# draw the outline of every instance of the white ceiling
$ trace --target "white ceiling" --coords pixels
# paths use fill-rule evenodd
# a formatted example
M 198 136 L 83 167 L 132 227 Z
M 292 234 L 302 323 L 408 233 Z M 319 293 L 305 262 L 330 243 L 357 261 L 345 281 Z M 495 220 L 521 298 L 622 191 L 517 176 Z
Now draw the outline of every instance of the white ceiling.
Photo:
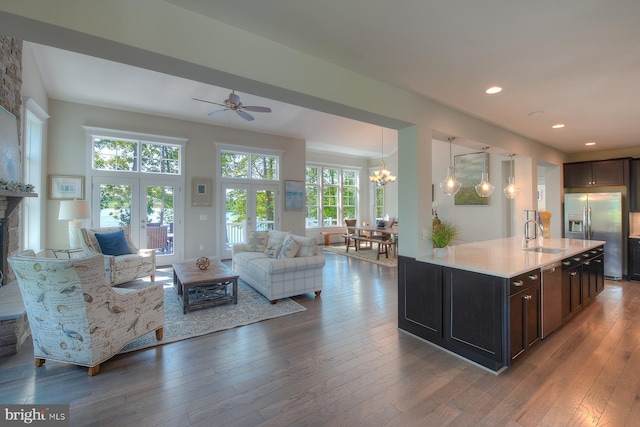
M 403 0 L 397 3 L 386 0 L 327 0 L 303 3 L 298 0 L 229 1 L 223 0 L 169 0 L 169 2 L 399 87 L 404 88 L 566 152 L 636 147 L 640 141 L 640 20 L 640 0 L 539 0 L 535 2 L 520 0 Z M 273 113 L 254 113 L 255 121 L 247 122 L 231 111 L 211 117 L 206 115 L 217 107 L 192 100 L 192 96 L 221 103 L 233 88 L 220 88 L 34 44 L 34 51 L 50 95 L 54 98 L 283 135 L 306 139 L 310 148 L 376 158 L 380 153 L 381 128 L 241 93 L 243 104 L 272 107 Z M 384 135 L 385 153 L 396 150 L 396 131 L 387 130 Z M 483 91 L 492 84 L 504 87 L 504 92 L 489 97 Z M 566 123 L 565 129 L 551 129 L 554 123 Z M 584 147 L 587 141 L 597 142 L 594 147 Z

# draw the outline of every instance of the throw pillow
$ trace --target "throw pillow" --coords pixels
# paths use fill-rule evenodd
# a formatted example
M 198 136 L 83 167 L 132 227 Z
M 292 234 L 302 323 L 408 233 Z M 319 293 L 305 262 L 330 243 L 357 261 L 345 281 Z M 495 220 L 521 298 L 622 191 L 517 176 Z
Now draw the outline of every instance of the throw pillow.
M 278 257 L 279 259 L 290 258 L 294 258 L 298 252 L 300 245 L 296 240 L 293 235 L 289 235 L 285 240 L 282 246 L 280 253 Z
M 282 247 L 282 245 L 269 244 L 264 251 L 264 253 L 267 257 L 274 258 L 278 258 L 279 255 Z
M 296 256 L 299 257 L 307 257 L 314 256 L 316 252 L 317 245 L 317 241 L 315 237 L 310 237 L 294 236 L 297 242 L 299 243 L 300 247 Z
M 248 243 L 250 251 L 261 252 L 266 249 L 267 243 L 268 232 L 264 231 L 250 231 L 248 234 Z
M 104 255 L 108 255 L 117 256 L 131 253 L 130 249 L 123 230 L 111 233 L 94 234 L 97 240 L 101 250 Z

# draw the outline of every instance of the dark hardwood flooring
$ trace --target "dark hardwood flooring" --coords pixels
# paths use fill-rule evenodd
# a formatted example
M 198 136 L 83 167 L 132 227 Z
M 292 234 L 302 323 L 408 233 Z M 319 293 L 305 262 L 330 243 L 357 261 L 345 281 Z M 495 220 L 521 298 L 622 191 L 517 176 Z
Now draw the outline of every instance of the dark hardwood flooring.
M 85 368 L 50 361 L 42 368 L 34 368 L 31 341 L 16 355 L 0 358 L 0 403 L 70 403 L 71 426 L 303 426 L 564 426 L 585 425 L 612 426 L 640 426 L 640 283 L 606 281 L 606 289 L 591 305 L 550 336 L 519 363 L 498 376 L 397 330 L 397 270 L 332 254 L 327 254 L 324 288 L 320 299 L 310 294 L 294 298 L 308 311 L 120 356 L 103 363 L 98 376 L 88 377 Z

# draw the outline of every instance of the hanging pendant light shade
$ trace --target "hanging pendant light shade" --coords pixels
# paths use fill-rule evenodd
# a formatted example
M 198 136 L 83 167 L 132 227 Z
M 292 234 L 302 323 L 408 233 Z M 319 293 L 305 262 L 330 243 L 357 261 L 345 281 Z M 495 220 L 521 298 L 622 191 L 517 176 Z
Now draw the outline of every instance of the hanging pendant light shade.
M 481 197 L 485 198 L 490 197 L 496 187 L 489 182 L 487 167 L 487 161 L 486 150 L 490 147 L 483 147 L 483 152 L 485 153 L 484 160 L 484 171 L 481 177 L 481 182 L 475 186 L 476 193 Z
M 514 154 L 510 154 L 511 170 L 510 176 L 508 179 L 508 185 L 502 190 L 507 198 L 511 199 L 515 198 L 519 195 L 521 190 L 520 187 L 516 187 L 515 182 L 514 166 L 514 162 L 513 158 Z
M 445 195 L 454 195 L 460 190 L 461 186 L 461 182 L 455 179 L 454 168 L 452 164 L 451 145 L 454 138 L 450 137 L 448 139 L 450 146 L 450 164 L 448 168 L 447 176 L 440 184 L 440 188 Z
M 390 171 L 386 169 L 386 166 L 383 159 L 384 157 L 384 148 L 383 142 L 384 130 L 382 127 L 382 145 L 381 162 L 379 170 L 375 171 L 373 175 L 370 176 L 370 181 L 375 184 L 384 186 L 389 182 L 395 182 L 396 176 L 392 175 Z

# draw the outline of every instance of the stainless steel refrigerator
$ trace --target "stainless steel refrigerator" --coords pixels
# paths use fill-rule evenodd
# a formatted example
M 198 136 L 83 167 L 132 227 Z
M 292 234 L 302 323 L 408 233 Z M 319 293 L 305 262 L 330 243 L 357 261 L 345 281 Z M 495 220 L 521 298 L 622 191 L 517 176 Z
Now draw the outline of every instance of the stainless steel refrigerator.
M 606 241 L 605 248 L 605 260 L 604 275 L 608 278 L 618 280 L 622 279 L 623 250 L 622 203 L 622 197 L 620 192 L 610 193 L 573 193 L 565 194 L 564 213 L 564 238 L 599 240 Z

